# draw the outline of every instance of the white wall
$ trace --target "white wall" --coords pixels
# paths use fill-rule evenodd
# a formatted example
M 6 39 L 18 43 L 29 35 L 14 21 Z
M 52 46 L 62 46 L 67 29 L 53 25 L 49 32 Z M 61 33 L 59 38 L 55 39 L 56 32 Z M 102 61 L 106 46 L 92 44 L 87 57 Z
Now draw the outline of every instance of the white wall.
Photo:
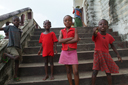
M 78 5 L 82 7 L 83 7 L 84 17 L 84 23 L 88 26 L 96 26 L 96 24 L 98 25 L 99 20 L 103 18 L 104 19 L 108 20 L 109 24 L 110 24 L 110 28 L 114 29 L 112 30 L 114 31 L 118 31 L 119 35 L 121 36 L 122 40 L 127 41 L 128 41 L 128 0 L 74 0 L 74 7 Z M 110 1 L 110 5 L 109 3 Z
M 81 9 L 83 1 L 84 0 L 73 0 L 74 4 L 74 9 L 76 6 L 80 6 Z

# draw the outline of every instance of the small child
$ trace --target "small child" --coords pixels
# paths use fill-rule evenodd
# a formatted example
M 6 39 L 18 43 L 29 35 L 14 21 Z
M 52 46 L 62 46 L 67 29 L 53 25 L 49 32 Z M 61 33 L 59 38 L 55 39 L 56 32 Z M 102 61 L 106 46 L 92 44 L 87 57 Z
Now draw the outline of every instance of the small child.
M 54 52 L 53 48 L 55 45 L 55 52 L 57 55 L 57 45 L 56 44 L 58 41 L 54 32 L 50 32 L 51 22 L 49 20 L 45 20 L 43 24 L 44 28 L 45 28 L 45 32 L 41 33 L 39 41 L 39 43 L 43 43 L 42 44 L 39 51 L 38 50 L 38 55 L 40 55 L 42 49 L 43 49 L 42 56 L 44 58 L 45 66 L 45 72 L 46 74 L 44 78 L 42 79 L 45 80 L 49 77 L 48 74 L 48 57 L 50 61 L 51 71 L 51 80 L 55 79 L 54 78 L 53 73 L 53 68 L 54 66 L 53 62 Z
M 14 25 L 13 26 L 9 25 L 3 28 L 0 28 L 0 30 L 4 30 L 5 33 L 8 34 L 9 39 L 9 43 L 8 44 L 5 52 L 2 59 L 4 63 L 7 63 L 8 62 L 7 57 L 11 58 L 11 59 L 15 60 L 15 69 L 14 80 L 16 81 L 20 81 L 20 79 L 21 78 L 17 77 L 19 65 L 19 61 L 22 59 L 21 54 L 22 56 L 21 51 L 21 46 L 20 42 L 21 38 L 21 33 L 22 33 L 20 29 L 18 28 L 19 26 L 20 20 L 18 16 L 14 16 L 12 19 Z
M 74 27 L 82 27 L 83 26 L 82 21 L 81 17 L 82 19 L 82 9 L 81 11 L 80 6 L 76 6 L 75 10 L 74 8 L 73 10 L 73 14 L 75 14 L 75 18 Z
M 59 61 L 60 64 L 64 64 L 66 68 L 68 80 L 70 85 L 73 85 L 72 81 L 72 77 L 71 73 L 72 73 L 71 71 L 73 70 L 70 70 L 73 68 L 74 79 L 75 81 L 75 85 L 79 85 L 79 78 L 78 67 L 78 63 L 77 50 L 76 52 L 77 47 L 77 43 L 79 40 L 78 36 L 77 29 L 71 27 L 72 23 L 72 17 L 70 15 L 66 15 L 63 20 L 64 24 L 66 27 L 64 29 L 60 30 L 59 41 L 59 43 L 62 43 L 62 50 Z M 72 65 L 72 68 L 71 67 Z
M 94 55 L 93 68 L 92 81 L 92 85 L 95 85 L 96 76 L 97 76 L 99 70 L 104 71 L 106 72 L 108 83 L 110 85 L 112 85 L 112 80 L 111 73 L 119 73 L 119 68 L 116 64 L 111 57 L 109 53 L 109 43 L 111 47 L 116 54 L 117 54 L 118 60 L 122 62 L 122 60 L 120 56 L 113 43 L 115 40 L 110 34 L 106 33 L 106 29 L 107 30 L 109 26 L 108 25 L 108 21 L 104 19 L 103 19 L 99 21 L 98 27 L 93 29 L 93 34 L 92 39 L 95 43 L 95 50 Z

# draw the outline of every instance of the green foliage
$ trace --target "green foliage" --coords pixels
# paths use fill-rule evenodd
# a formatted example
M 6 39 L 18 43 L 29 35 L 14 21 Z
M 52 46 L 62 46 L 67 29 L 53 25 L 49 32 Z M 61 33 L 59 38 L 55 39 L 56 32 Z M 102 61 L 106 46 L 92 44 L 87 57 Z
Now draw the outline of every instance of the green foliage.
M 0 35 L 0 40 L 4 38 L 4 36 L 2 35 Z

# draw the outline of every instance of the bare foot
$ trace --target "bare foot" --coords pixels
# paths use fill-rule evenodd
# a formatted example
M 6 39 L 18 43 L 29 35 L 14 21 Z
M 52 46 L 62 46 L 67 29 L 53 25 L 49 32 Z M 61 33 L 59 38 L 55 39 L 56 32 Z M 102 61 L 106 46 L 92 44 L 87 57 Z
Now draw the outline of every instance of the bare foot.
M 54 80 L 54 75 L 53 77 L 52 75 L 50 80 Z
M 45 80 L 49 78 L 49 76 L 47 75 L 42 79 Z

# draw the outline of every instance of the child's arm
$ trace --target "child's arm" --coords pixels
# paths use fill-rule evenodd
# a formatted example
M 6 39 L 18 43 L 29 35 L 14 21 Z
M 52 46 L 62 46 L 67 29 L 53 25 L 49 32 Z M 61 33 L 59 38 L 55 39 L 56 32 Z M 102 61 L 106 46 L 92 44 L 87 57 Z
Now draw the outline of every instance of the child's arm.
M 63 38 L 61 30 L 60 32 L 59 38 L 58 42 L 61 43 L 66 43 L 68 41 L 73 39 L 73 37 L 68 38 L 64 39 Z
M 57 53 L 57 42 L 54 42 L 55 50 L 56 55 Z
M 98 27 L 94 28 L 93 29 L 93 33 L 94 39 L 97 35 L 98 31 Z
M 79 37 L 78 40 L 78 42 L 82 39 Z
M 116 54 L 117 54 L 118 60 L 119 61 L 123 62 L 121 57 L 120 56 L 113 43 L 109 45 L 111 46 L 111 47 Z
M 0 28 L 0 30 L 4 30 L 4 28 Z
M 74 43 L 79 41 L 79 39 L 77 29 L 75 29 L 75 36 L 72 40 L 65 42 L 68 43 Z
M 38 54 L 39 56 L 43 48 L 41 44 L 40 51 L 39 49 Z

